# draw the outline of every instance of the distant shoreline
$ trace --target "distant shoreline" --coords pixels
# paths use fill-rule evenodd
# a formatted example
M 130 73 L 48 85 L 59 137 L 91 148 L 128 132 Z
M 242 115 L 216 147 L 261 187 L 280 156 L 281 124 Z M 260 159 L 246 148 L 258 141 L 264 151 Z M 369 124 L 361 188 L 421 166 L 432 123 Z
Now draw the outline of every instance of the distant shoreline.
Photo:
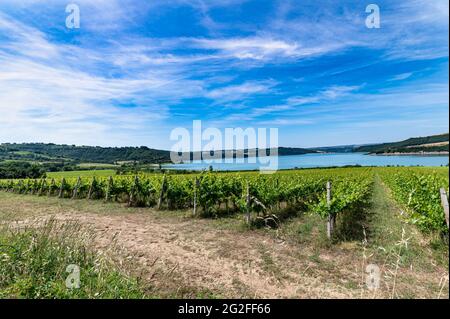
M 376 154 L 378 153 L 371 153 L 367 155 L 378 156 L 449 156 L 449 152 L 445 151 L 443 152 L 406 152 L 408 153 L 400 152 L 386 153 L 382 153 Z

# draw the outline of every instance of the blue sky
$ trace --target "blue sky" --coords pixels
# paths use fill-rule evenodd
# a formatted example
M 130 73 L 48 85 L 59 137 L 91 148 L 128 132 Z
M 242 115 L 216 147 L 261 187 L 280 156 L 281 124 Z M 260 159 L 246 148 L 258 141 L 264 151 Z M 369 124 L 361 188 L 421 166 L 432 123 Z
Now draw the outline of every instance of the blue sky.
M 439 133 L 448 132 L 449 94 L 448 79 L 448 1 L 435 0 L 385 1 L 315 1 L 175 0 L 171 1 L 111 0 L 74 0 L 81 10 L 81 28 L 67 29 L 65 7 L 71 2 L 56 0 L 0 0 L 0 142 L 46 142 L 109 146 L 142 145 L 169 150 L 173 143 L 169 138 L 171 130 L 177 127 L 191 128 L 193 120 L 203 120 L 203 127 L 278 127 L 281 146 L 304 147 L 381 142 Z M 366 5 L 376 3 L 381 9 L 381 29 L 366 29 Z

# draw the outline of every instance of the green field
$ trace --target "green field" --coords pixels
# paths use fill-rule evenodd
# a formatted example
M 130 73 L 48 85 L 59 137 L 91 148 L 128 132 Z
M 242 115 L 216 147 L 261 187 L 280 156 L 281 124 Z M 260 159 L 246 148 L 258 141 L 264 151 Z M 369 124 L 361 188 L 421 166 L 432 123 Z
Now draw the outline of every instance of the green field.
M 77 171 L 55 172 L 51 172 L 47 173 L 47 177 L 49 178 L 53 178 L 57 179 L 64 178 L 89 177 L 104 177 L 115 176 L 116 174 L 115 170 L 82 170 L 81 171 Z
M 98 163 L 83 163 L 76 165 L 81 168 L 95 168 L 104 169 L 109 168 L 111 169 L 119 167 L 119 165 L 112 164 Z

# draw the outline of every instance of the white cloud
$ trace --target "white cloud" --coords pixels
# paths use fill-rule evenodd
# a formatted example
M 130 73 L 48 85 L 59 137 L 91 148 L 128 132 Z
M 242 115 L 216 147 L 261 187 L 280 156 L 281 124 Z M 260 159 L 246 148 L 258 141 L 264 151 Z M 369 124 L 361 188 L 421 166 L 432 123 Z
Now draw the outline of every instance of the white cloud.
M 276 82 L 268 80 L 270 81 L 251 81 L 243 83 L 244 84 L 226 86 L 214 89 L 206 93 L 206 97 L 210 98 L 222 103 L 226 102 L 235 101 L 241 100 L 249 97 L 255 95 L 265 94 L 269 93 L 276 84 Z
M 239 59 L 255 59 L 257 60 L 278 54 L 286 56 L 300 55 L 298 43 L 289 43 L 279 40 L 267 38 L 229 38 L 227 39 L 191 39 L 194 46 L 206 49 L 220 50 L 226 55 L 235 57 Z
M 409 73 L 402 73 L 395 76 L 388 80 L 391 81 L 399 81 L 404 80 L 409 78 L 414 74 L 411 72 L 407 72 Z
M 169 115 L 169 105 L 178 103 L 182 99 L 203 94 L 203 82 L 196 80 L 187 80 L 174 67 L 161 70 L 144 69 L 129 75 L 122 73 L 121 77 L 112 77 L 101 74 L 93 74 L 96 68 L 84 68 L 91 73 L 84 71 L 82 67 L 90 64 L 98 66 L 102 53 L 114 60 L 114 48 L 105 48 L 99 51 L 88 49 L 81 49 L 68 45 L 51 43 L 42 32 L 12 20 L 0 13 L 0 32 L 9 35 L 0 45 L 0 136 L 8 136 L 10 140 L 43 139 L 47 141 L 71 143 L 75 141 L 83 141 L 93 143 L 116 144 L 116 139 L 126 140 L 130 144 L 135 144 L 139 140 L 132 140 L 137 136 L 144 136 L 141 131 L 148 131 L 150 124 L 155 131 Z
M 262 107 L 256 107 L 249 110 L 244 110 L 244 113 L 234 114 L 227 117 L 226 120 L 230 122 L 235 121 L 242 121 L 253 120 L 272 113 L 277 114 L 283 113 L 295 110 L 304 105 L 316 104 L 335 100 L 339 98 L 344 97 L 360 89 L 362 86 L 331 86 L 320 91 L 316 94 L 309 96 L 294 96 L 286 99 L 284 104 L 273 105 Z M 275 124 L 280 125 L 286 125 L 289 123 L 311 123 L 311 121 L 300 119 L 280 119 L 282 120 L 272 122 Z M 264 125 L 271 122 L 262 121 L 260 122 Z
M 344 96 L 361 88 L 361 86 L 333 86 L 329 88 L 328 88 L 320 93 L 320 97 L 327 99 L 336 99 L 336 98 Z

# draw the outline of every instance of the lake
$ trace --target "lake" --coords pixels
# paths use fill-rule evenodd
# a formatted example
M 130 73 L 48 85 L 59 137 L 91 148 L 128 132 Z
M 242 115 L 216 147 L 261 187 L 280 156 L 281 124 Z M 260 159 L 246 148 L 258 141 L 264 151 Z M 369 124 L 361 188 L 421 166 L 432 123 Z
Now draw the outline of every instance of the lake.
M 446 166 L 449 162 L 449 156 L 412 156 L 407 155 L 401 156 L 383 156 L 367 155 L 364 153 L 328 153 L 326 154 L 313 154 L 282 156 L 278 157 L 278 169 L 307 168 L 356 165 L 369 166 Z M 259 162 L 255 163 L 255 158 L 251 159 L 245 159 L 245 163 L 214 163 L 210 164 L 199 161 L 194 161 L 189 163 L 177 164 L 170 164 L 164 165 L 164 168 L 184 170 L 202 170 L 207 169 L 210 165 L 216 171 L 258 170 L 260 166 Z

